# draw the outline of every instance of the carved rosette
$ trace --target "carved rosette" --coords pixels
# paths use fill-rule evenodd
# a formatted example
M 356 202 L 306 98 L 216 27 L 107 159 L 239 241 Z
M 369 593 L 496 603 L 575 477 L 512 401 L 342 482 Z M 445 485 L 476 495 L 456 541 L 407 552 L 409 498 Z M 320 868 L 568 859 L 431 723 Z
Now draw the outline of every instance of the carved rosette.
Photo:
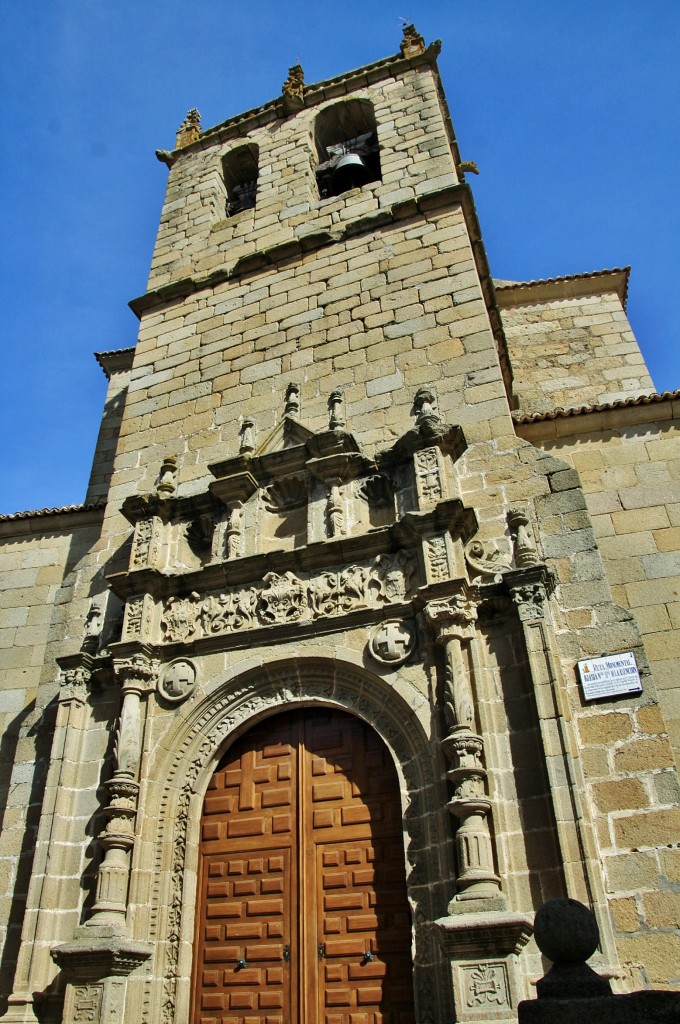
M 450 766 L 447 776 L 453 787 L 454 795 L 447 807 L 459 822 L 455 840 L 458 866 L 456 901 L 499 896 L 500 880 L 494 870 L 494 857 L 488 818 L 492 805 L 486 793 L 486 773 L 483 761 L 483 739 L 475 732 L 475 714 L 473 693 L 467 662 L 463 655 L 463 647 L 470 645 L 474 638 L 477 608 L 467 587 L 464 583 L 451 597 L 430 602 L 425 609 L 425 618 L 435 633 L 437 642 L 445 650 L 444 713 L 449 733 L 441 743 Z

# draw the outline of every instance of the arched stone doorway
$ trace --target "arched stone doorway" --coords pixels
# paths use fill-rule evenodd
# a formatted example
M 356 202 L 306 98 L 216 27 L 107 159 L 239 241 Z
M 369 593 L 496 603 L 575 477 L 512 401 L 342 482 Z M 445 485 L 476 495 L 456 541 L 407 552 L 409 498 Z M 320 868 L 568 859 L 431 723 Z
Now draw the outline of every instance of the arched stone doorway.
M 220 761 L 207 790 L 201 822 L 200 853 L 192 1024 L 247 1024 L 377 1023 L 410 1024 L 414 1021 L 410 915 L 406 891 L 401 804 L 397 774 L 388 750 L 376 732 L 357 717 L 336 709 L 307 707 L 266 718 L 237 740 Z

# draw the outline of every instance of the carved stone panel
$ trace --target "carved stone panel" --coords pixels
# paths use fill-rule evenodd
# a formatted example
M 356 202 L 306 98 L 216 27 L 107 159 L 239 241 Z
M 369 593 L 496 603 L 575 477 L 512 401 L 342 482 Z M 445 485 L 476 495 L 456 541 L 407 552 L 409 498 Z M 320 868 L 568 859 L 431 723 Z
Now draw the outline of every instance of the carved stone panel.
M 422 509 L 428 508 L 445 497 L 443 479 L 438 448 L 424 448 L 414 454 L 414 465 L 419 506 Z
M 196 639 L 270 625 L 281 625 L 308 622 L 321 617 L 341 615 L 362 609 L 377 608 L 407 600 L 417 582 L 417 565 L 412 553 L 401 550 L 341 569 L 332 569 L 316 574 L 266 573 L 261 585 L 209 594 L 204 597 L 195 592 L 187 597 L 170 596 L 165 603 L 160 622 L 162 640 L 171 643 L 189 643 Z

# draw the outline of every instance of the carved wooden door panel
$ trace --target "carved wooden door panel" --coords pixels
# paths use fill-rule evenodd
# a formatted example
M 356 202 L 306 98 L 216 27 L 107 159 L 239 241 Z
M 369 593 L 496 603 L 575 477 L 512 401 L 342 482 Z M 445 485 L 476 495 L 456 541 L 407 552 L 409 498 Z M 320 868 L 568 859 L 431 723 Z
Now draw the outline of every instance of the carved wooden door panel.
M 215 773 L 206 797 L 202 825 L 202 856 L 196 949 L 194 1024 L 414 1024 L 409 910 L 406 898 L 400 804 L 396 773 L 383 743 L 365 724 L 345 713 L 317 709 L 288 713 L 263 722 L 232 747 Z

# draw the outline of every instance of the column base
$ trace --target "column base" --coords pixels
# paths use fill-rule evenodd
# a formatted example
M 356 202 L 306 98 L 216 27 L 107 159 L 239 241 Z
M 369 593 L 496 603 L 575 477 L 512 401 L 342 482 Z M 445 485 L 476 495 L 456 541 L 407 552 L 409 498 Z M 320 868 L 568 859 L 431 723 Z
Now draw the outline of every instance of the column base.
M 516 971 L 516 956 L 529 940 L 534 928 L 530 917 L 503 909 L 502 897 L 487 900 L 471 901 L 450 908 L 450 915 L 435 922 L 442 947 L 450 962 L 456 1022 L 516 1024 L 519 995 Z
M 85 926 L 79 928 L 73 941 L 53 948 L 50 955 L 63 972 L 67 983 L 62 1024 L 73 1024 L 85 1020 L 100 1024 L 116 1020 L 124 1020 L 127 977 L 151 956 L 153 948 L 150 943 L 134 941 L 117 934 L 115 926 L 96 926 L 90 929 Z

